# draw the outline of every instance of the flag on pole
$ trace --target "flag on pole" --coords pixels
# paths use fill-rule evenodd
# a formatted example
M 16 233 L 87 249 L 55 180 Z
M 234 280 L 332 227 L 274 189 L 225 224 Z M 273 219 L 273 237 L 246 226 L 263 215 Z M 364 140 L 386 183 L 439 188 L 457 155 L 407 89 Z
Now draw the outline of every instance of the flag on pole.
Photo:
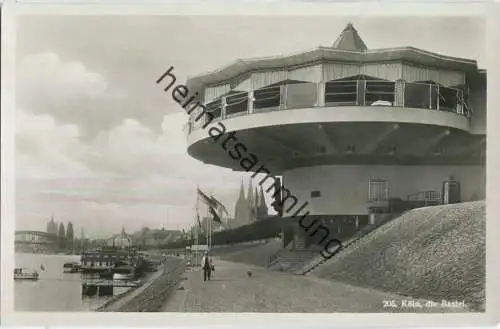
M 213 217 L 213 220 L 221 224 L 222 224 L 222 221 L 220 217 L 217 213 L 214 208 L 210 207 L 209 206 L 209 211 Z
M 201 229 L 203 229 L 200 219 L 200 217 L 197 213 L 197 217 L 196 215 L 197 219 L 197 221 L 200 228 Z
M 217 203 L 212 200 L 212 198 L 207 195 L 198 188 L 197 189 L 198 195 L 202 202 L 204 202 L 207 206 L 216 208 L 217 207 Z
M 208 207 L 212 207 L 215 210 L 221 211 L 227 214 L 228 214 L 228 212 L 225 206 L 217 199 L 216 199 L 213 195 L 209 197 L 208 195 L 203 192 L 198 188 L 197 191 L 198 191 L 198 195 L 203 203 L 205 203 Z
M 225 206 L 218 200 L 213 196 L 211 196 L 211 198 L 212 202 L 216 205 L 215 209 L 216 209 L 223 212 L 227 215 L 229 215 L 229 214 Z

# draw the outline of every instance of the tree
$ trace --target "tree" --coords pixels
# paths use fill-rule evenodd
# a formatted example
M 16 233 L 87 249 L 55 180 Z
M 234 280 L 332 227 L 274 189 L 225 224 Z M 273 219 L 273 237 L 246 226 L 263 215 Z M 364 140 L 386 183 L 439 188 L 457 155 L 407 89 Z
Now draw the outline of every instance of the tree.
M 60 223 L 59 226 L 58 240 L 59 248 L 61 248 L 61 249 L 65 248 L 66 237 L 65 236 L 65 228 L 63 223 Z
M 72 247 L 73 249 L 74 241 L 74 235 L 73 226 L 72 222 L 69 222 L 66 231 L 66 237 L 65 242 L 66 240 L 66 246 L 71 249 Z
M 148 232 L 151 230 L 147 227 L 142 227 L 141 230 L 141 243 L 144 248 L 146 245 Z

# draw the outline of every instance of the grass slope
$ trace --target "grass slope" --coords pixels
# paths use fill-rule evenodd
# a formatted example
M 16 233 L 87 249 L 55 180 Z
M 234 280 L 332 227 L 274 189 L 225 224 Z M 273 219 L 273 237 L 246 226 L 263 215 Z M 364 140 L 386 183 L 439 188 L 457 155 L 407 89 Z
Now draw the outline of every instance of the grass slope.
M 460 301 L 464 300 L 469 308 L 484 311 L 485 292 L 485 202 L 472 202 L 460 204 L 415 209 L 374 231 L 316 270 L 312 274 L 316 276 L 345 282 L 351 284 L 378 289 L 388 292 L 419 298 L 437 300 Z

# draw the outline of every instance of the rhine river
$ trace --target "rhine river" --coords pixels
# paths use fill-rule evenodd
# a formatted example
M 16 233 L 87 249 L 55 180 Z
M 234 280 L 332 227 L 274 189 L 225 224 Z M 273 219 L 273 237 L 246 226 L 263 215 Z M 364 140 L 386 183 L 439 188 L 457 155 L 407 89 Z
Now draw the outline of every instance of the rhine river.
M 80 273 L 63 273 L 63 264 L 67 262 L 79 262 L 81 256 L 65 255 L 55 255 L 16 253 L 15 258 L 15 266 L 23 268 L 27 270 L 37 270 L 39 274 L 39 280 L 35 281 L 25 280 L 18 280 L 14 281 L 15 306 L 15 311 L 53 311 L 66 312 L 93 311 L 111 297 L 82 297 L 82 281 Z M 127 288 L 115 288 L 115 294 L 122 292 Z M 41 270 L 42 264 L 45 270 Z

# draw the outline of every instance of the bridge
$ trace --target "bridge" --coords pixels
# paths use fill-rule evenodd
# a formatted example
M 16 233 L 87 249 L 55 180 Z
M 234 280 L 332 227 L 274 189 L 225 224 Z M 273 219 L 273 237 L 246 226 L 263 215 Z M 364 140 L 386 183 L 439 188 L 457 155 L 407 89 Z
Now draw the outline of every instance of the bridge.
M 39 251 L 44 251 L 53 250 L 57 249 L 57 235 L 45 232 L 40 231 L 26 230 L 20 230 L 15 232 L 15 247 L 16 251 L 34 252 Z

